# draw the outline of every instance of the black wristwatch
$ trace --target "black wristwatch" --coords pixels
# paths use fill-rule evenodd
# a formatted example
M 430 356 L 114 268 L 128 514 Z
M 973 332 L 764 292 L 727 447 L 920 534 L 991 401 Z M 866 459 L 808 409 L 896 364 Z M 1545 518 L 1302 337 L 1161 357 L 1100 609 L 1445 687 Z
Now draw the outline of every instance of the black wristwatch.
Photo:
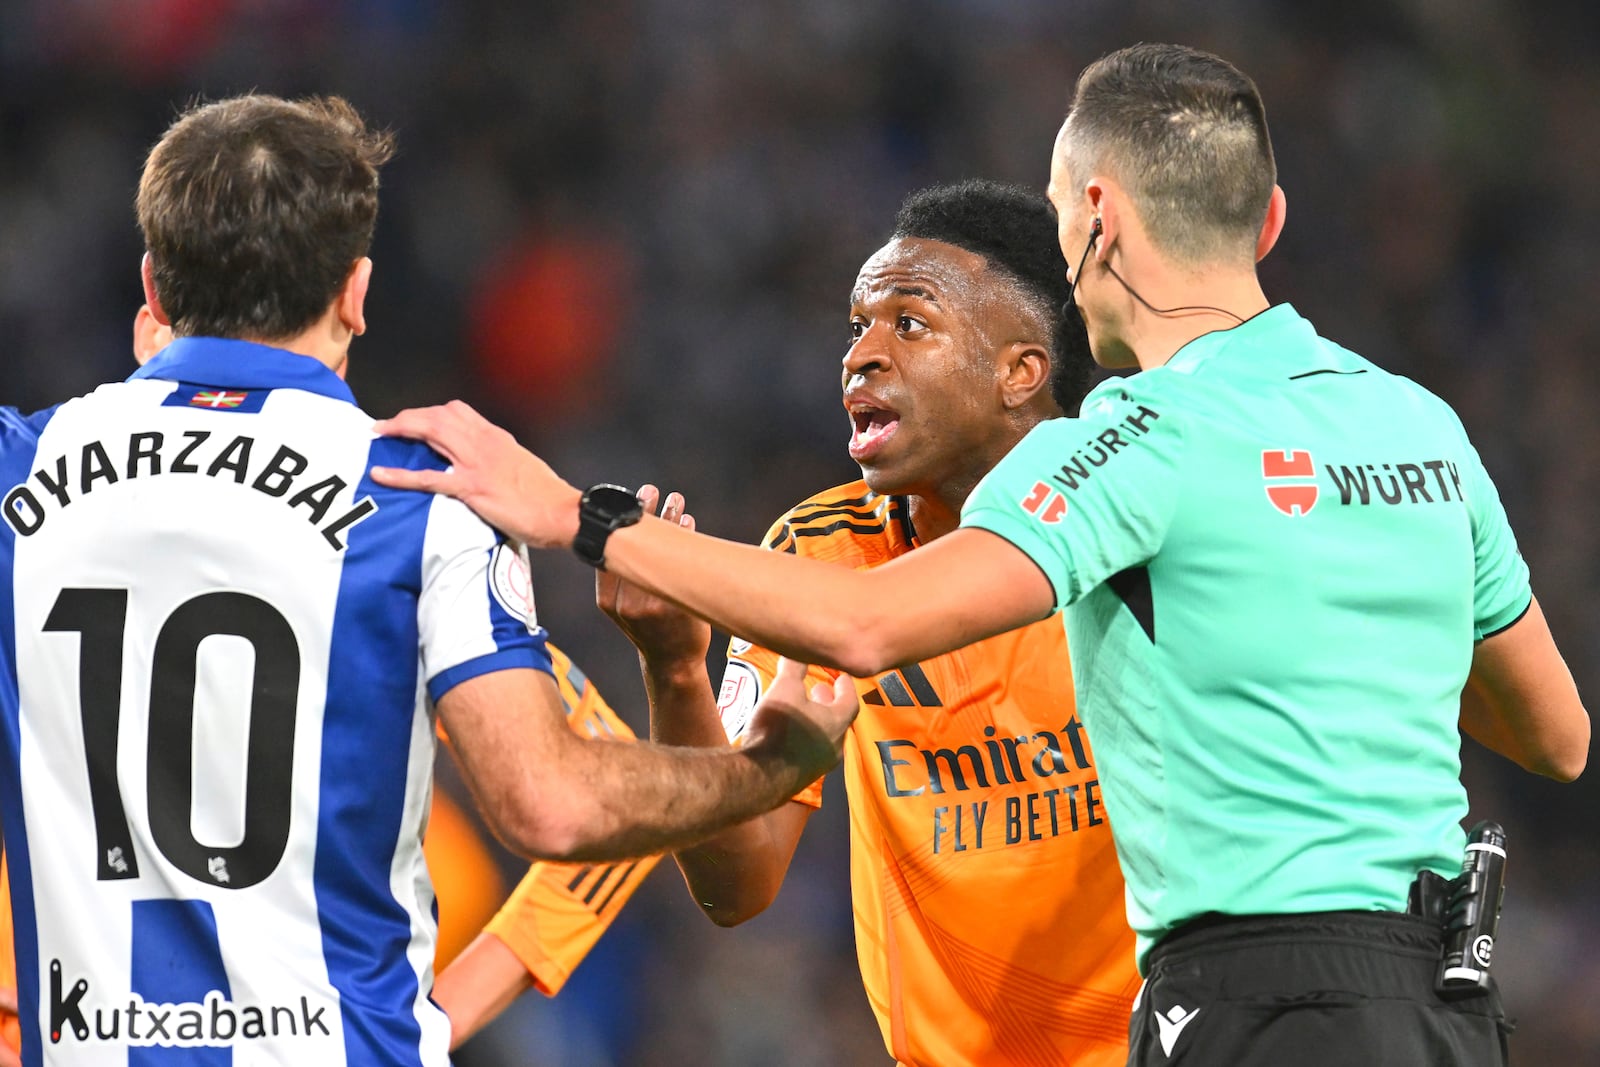
M 603 569 L 605 545 L 612 532 L 637 523 L 642 516 L 643 508 L 634 491 L 615 484 L 601 483 L 591 487 L 582 494 L 579 506 L 579 527 L 571 547 L 578 557 L 592 566 Z

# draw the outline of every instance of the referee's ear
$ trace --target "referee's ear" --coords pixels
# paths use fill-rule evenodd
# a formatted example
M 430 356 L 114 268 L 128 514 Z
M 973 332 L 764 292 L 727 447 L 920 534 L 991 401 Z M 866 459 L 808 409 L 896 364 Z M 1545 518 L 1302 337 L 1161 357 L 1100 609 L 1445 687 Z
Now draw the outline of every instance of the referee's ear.
M 1258 236 L 1255 259 L 1257 264 L 1268 255 L 1278 240 L 1286 221 L 1286 197 L 1281 187 L 1275 184 L 1261 230 Z

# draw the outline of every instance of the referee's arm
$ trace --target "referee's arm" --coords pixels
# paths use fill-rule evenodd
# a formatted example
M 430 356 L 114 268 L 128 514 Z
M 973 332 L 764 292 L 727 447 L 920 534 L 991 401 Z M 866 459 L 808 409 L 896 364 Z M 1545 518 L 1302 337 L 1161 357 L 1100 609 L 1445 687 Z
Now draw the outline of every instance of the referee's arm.
M 1462 696 L 1461 727 L 1469 736 L 1532 772 L 1561 781 L 1574 781 L 1586 766 L 1590 735 L 1589 718 L 1570 672 L 1555 643 L 1536 598 L 1524 615 L 1513 624 L 1476 644 L 1468 681 Z

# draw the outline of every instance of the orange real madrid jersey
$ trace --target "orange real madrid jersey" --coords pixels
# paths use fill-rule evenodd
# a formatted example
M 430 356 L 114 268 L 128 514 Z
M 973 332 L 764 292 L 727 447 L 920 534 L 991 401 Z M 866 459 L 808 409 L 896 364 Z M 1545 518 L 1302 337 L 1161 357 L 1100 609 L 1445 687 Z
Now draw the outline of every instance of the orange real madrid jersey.
M 1076 714 L 1064 630 L 1056 617 L 856 683 L 863 706 L 845 741 L 844 770 L 852 834 L 852 890 L 859 962 L 867 993 L 891 1054 L 907 1066 L 1108 1067 L 1125 1063 L 1128 1018 L 1137 983 L 1133 935 L 1125 923 L 1123 889 L 1090 745 Z M 861 569 L 881 564 L 918 546 L 905 498 L 878 496 L 859 481 L 814 496 L 777 521 L 766 538 L 767 547 Z M 777 655 L 735 638 L 719 698 L 725 727 L 736 740 L 776 668 Z M 820 781 L 795 799 L 820 805 Z
M 610 864 L 561 864 L 545 862 L 534 863 L 497 914 L 484 929 L 504 941 L 530 973 L 538 990 L 554 997 L 661 857 L 655 856 Z M 633 742 L 634 734 L 605 702 L 596 688 L 561 650 L 549 645 L 552 663 L 570 728 L 585 736 Z

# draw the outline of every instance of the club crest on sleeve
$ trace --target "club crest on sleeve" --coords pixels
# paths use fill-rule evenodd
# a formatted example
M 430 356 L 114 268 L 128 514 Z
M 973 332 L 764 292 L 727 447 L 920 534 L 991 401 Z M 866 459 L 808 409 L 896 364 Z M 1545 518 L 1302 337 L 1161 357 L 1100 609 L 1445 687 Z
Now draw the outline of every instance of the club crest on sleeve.
M 730 741 L 737 741 L 745 732 L 761 695 L 762 686 L 760 677 L 750 665 L 737 660 L 728 660 L 718 697 L 718 706 L 725 733 Z
M 525 551 L 503 542 L 495 548 L 490 566 L 490 588 L 497 602 L 506 612 L 525 624 L 530 632 L 538 628 L 536 608 L 530 569 Z
M 1043 524 L 1053 525 L 1059 523 L 1067 513 L 1068 505 L 1064 496 L 1043 481 L 1038 481 L 1020 503 L 1023 509 Z
M 1262 470 L 1267 498 L 1278 511 L 1292 517 L 1302 517 L 1308 514 L 1316 504 L 1319 493 L 1314 462 L 1311 453 L 1305 450 L 1269 450 L 1262 451 Z

